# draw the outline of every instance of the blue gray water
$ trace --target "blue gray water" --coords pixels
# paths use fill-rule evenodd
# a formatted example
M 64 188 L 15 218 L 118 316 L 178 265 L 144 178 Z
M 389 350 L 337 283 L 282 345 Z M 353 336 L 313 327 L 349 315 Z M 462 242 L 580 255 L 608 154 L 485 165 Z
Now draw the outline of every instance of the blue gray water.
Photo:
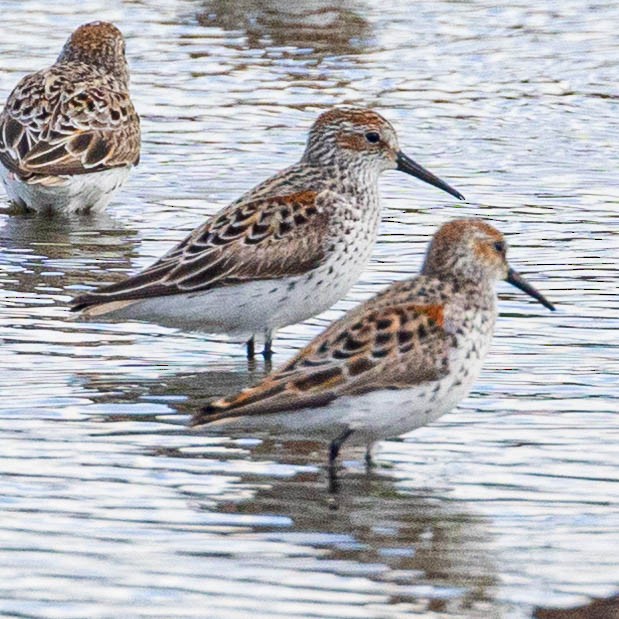
M 143 120 L 143 162 L 104 217 L 63 221 L 0 215 L 0 365 L 0 615 L 31 618 L 206 617 L 528 617 L 536 606 L 566 607 L 616 593 L 619 581 L 618 386 L 619 311 L 618 259 L 619 150 L 617 73 L 619 6 L 615 1 L 469 2 L 322 1 L 244 0 L 238 2 L 185 0 L 48 2 L 41 0 L 1 0 L 0 98 L 4 99 L 21 75 L 50 63 L 75 25 L 97 18 L 114 21 L 126 34 L 134 100 Z M 280 442 L 269 436 L 202 436 L 184 428 L 188 413 L 205 399 L 241 388 L 264 374 L 261 362 L 248 369 L 241 344 L 142 324 L 86 324 L 72 321 L 66 302 L 86 285 L 116 280 L 150 263 L 208 215 L 301 154 L 306 130 L 321 110 L 337 102 L 375 106 L 397 126 L 405 151 L 467 195 L 467 204 L 394 171 L 382 178 L 383 226 L 372 261 L 349 296 L 318 318 L 283 330 L 276 341 L 275 364 L 283 362 L 332 319 L 385 284 L 417 272 L 428 237 L 445 219 L 481 215 L 508 233 L 512 263 L 559 307 L 553 315 L 516 290 L 500 285 L 501 313 L 493 350 L 470 397 L 451 415 L 402 439 L 381 444 L 378 472 L 366 477 L 357 451 L 345 451 L 342 491 L 334 500 L 325 493 L 324 445 Z

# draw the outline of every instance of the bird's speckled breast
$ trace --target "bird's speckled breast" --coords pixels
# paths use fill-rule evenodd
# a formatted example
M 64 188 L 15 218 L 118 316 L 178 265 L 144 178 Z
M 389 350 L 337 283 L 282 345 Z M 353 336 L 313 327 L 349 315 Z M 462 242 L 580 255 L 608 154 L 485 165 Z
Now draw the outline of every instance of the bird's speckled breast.
M 357 280 L 370 259 L 375 244 L 380 218 L 380 211 L 377 192 L 370 190 L 359 199 L 351 197 L 339 201 L 339 205 L 332 217 L 329 228 L 325 233 L 326 260 L 319 267 L 306 274 L 280 282 L 285 289 L 285 294 L 279 295 L 267 322 L 266 328 L 274 329 L 306 319 L 327 309 L 343 297 Z

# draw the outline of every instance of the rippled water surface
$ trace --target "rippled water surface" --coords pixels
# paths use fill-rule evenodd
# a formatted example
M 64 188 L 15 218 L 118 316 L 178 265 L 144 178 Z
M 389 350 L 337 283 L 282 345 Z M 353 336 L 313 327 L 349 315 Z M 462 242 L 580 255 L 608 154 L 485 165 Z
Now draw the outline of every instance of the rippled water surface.
M 0 214 L 1 354 L 0 361 L 0 615 L 57 618 L 178 617 L 529 617 L 535 607 L 568 607 L 617 593 L 619 536 L 618 431 L 619 390 L 618 184 L 619 150 L 617 73 L 619 6 L 615 1 L 470 2 L 312 1 L 242 0 L 238 2 L 85 0 L 80 3 L 1 0 L 0 95 L 3 100 L 21 75 L 51 63 L 74 26 L 96 18 L 114 21 L 126 33 L 134 100 L 143 120 L 143 162 L 103 217 L 62 220 Z M 512 262 L 559 306 L 554 315 L 501 284 L 501 315 L 492 352 L 470 397 L 455 412 L 403 439 L 381 443 L 378 471 L 366 476 L 358 450 L 345 451 L 340 495 L 326 493 L 323 444 L 281 442 L 270 436 L 208 436 L 186 430 L 187 415 L 209 397 L 239 389 L 265 374 L 261 361 L 248 368 L 242 345 L 146 324 L 75 323 L 66 302 L 86 285 L 117 280 L 151 262 L 208 215 L 301 154 L 307 128 L 322 108 L 343 102 L 375 106 L 397 126 L 404 150 L 466 194 L 463 204 L 406 176 L 391 172 L 382 178 L 383 226 L 371 263 L 349 296 L 324 315 L 282 331 L 276 341 L 276 365 L 285 360 L 323 326 L 354 303 L 418 270 L 428 235 L 448 217 L 480 214 L 509 234 Z

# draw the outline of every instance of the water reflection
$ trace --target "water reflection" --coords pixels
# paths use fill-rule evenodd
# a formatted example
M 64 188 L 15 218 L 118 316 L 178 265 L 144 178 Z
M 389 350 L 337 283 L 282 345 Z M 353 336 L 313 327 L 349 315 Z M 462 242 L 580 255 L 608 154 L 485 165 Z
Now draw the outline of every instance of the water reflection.
M 138 230 L 124 228 L 119 221 L 105 214 L 94 217 L 53 217 L 8 215 L 0 229 L 0 243 L 2 250 L 0 257 L 5 273 L 5 287 L 10 287 L 12 293 L 23 293 L 20 298 L 29 297 L 36 303 L 67 298 L 64 291 L 82 287 L 84 283 L 95 278 L 97 282 L 116 281 L 130 266 L 131 260 L 135 257 L 138 244 Z
M 320 578 L 307 577 L 315 586 L 336 588 L 329 578 L 349 575 L 351 570 L 375 583 L 369 590 L 379 597 L 381 608 L 384 604 L 394 611 L 441 611 L 456 614 L 469 611 L 473 617 L 482 609 L 492 611 L 496 569 L 488 552 L 491 542 L 487 519 L 464 510 L 461 505 L 453 504 L 440 494 L 426 493 L 418 495 L 397 493 L 390 476 L 383 474 L 349 473 L 339 495 L 334 498 L 324 492 L 324 475 L 307 467 L 306 471 L 284 479 L 276 480 L 257 490 L 249 501 L 232 500 L 219 502 L 216 512 L 249 517 L 248 524 L 266 514 L 277 515 L 277 527 L 253 527 L 257 537 L 273 544 L 297 544 L 321 549 L 320 558 L 306 566 L 307 573 L 321 572 Z M 279 462 L 293 459 L 298 467 L 312 462 L 312 444 L 292 442 L 277 446 L 267 441 L 252 455 L 264 460 Z M 293 556 L 282 556 L 277 561 L 279 568 L 293 560 Z M 199 493 L 192 496 L 196 509 L 202 509 Z M 214 511 L 210 495 L 203 509 L 208 512 Z M 327 606 L 318 616 L 330 616 L 334 609 Z M 239 480 L 241 484 L 248 484 L 251 478 Z M 234 554 L 234 537 L 229 549 Z M 290 525 L 282 528 L 282 521 Z
M 261 360 L 248 365 L 242 359 L 238 364 L 230 363 L 212 363 L 213 369 L 205 372 L 181 372 L 177 374 L 171 371 L 156 378 L 129 376 L 124 380 L 115 372 L 107 373 L 100 371 L 85 370 L 77 373 L 76 378 L 91 395 L 96 402 L 100 404 L 145 400 L 167 402 L 172 409 L 169 416 L 172 420 L 175 416 L 191 414 L 212 399 L 236 392 L 258 381 L 268 373 L 269 369 Z M 129 413 L 126 418 L 137 420 L 142 419 L 141 414 L 134 418 Z M 214 342 L 208 342 L 204 346 L 212 346 Z M 184 423 L 188 419 L 184 418 L 177 423 Z M 103 418 L 103 421 L 113 421 L 113 419 Z
M 320 56 L 357 54 L 364 51 L 371 33 L 369 22 L 362 16 L 366 8 L 362 3 L 346 1 L 337 3 L 332 1 L 311 0 L 307 2 L 290 2 L 286 0 L 241 0 L 235 3 L 224 0 L 213 0 L 204 3 L 197 17 L 199 23 L 204 26 L 221 28 L 228 31 L 243 31 L 247 39 L 247 44 L 250 48 L 263 49 L 267 46 L 285 47 L 289 53 L 313 57 Z

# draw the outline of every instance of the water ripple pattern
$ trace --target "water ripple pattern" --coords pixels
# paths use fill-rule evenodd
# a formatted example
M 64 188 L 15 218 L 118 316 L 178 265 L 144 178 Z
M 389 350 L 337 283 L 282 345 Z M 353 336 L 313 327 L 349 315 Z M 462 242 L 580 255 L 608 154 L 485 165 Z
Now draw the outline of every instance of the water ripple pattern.
M 126 35 L 133 98 L 143 120 L 143 161 L 102 217 L 61 220 L 0 214 L 0 396 L 0 504 L 0 615 L 31 618 L 280 617 L 530 617 L 535 607 L 568 607 L 615 595 L 618 581 L 619 516 L 618 451 L 619 370 L 618 101 L 617 75 L 619 4 L 608 0 L 527 2 L 379 1 L 190 0 L 53 2 L 1 0 L 0 96 L 3 100 L 22 75 L 51 63 L 74 26 L 97 18 L 115 22 Z M 307 128 L 319 112 L 337 102 L 375 106 L 397 126 L 404 150 L 467 195 L 465 204 L 403 175 L 387 174 L 382 178 L 383 223 L 372 261 L 349 296 L 320 317 L 282 331 L 276 341 L 276 363 L 281 363 L 332 319 L 389 283 L 418 271 L 429 235 L 449 217 L 482 215 L 508 234 L 512 263 L 559 307 L 552 315 L 519 292 L 500 285 L 501 313 L 492 352 L 470 397 L 458 409 L 431 426 L 380 446 L 378 471 L 368 477 L 360 465 L 361 452 L 345 451 L 342 491 L 335 499 L 325 492 L 324 444 L 279 442 L 276 437 L 201 435 L 186 429 L 187 414 L 209 398 L 241 388 L 264 375 L 263 365 L 248 368 L 241 343 L 136 323 L 81 323 L 68 314 L 67 301 L 86 286 L 115 281 L 149 264 L 207 216 L 301 154 Z

